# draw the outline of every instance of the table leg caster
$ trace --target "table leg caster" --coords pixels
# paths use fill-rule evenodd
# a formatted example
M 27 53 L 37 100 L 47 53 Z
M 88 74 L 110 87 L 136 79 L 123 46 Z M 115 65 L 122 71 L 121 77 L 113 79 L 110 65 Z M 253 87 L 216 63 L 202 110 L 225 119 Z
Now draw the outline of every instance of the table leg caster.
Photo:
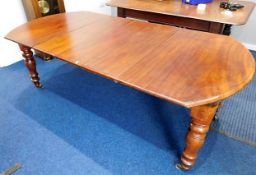
M 34 83 L 36 87 L 41 89 L 42 87 L 43 89 L 43 85 L 39 82 L 35 82 L 37 83 Z
M 186 166 L 185 166 L 181 163 L 177 163 L 176 165 L 176 169 L 186 171 L 184 170 L 189 170 L 191 168 Z

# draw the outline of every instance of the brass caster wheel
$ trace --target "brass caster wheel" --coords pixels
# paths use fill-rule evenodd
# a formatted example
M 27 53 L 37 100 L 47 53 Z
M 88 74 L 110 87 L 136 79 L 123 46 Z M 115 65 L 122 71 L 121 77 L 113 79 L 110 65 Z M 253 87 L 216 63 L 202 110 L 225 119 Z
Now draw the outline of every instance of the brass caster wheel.
M 41 89 L 42 87 L 43 89 L 43 85 L 40 83 L 35 83 L 35 85 L 36 87 Z
M 176 165 L 176 169 L 185 171 L 190 169 L 190 167 L 185 165 L 181 163 L 177 163 Z
M 182 165 L 179 163 L 176 164 L 176 169 L 180 170 L 184 170 L 182 168 Z

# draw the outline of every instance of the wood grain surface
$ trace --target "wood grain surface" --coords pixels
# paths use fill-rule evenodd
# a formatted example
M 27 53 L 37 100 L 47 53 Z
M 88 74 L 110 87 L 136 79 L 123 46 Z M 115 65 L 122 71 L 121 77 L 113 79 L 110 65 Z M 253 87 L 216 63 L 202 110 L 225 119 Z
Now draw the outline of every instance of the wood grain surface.
M 255 69 L 254 59 L 248 50 L 241 44 L 231 37 L 177 28 L 107 16 L 86 12 L 78 12 L 74 13 L 59 14 L 35 20 L 19 27 L 9 33 L 6 38 L 21 44 L 49 54 L 87 70 L 101 75 L 142 91 L 180 105 L 187 107 L 192 107 L 216 102 L 224 99 L 242 89 L 252 79 Z
M 238 3 L 239 3 L 245 6 L 243 9 L 238 10 L 234 12 L 225 13 L 225 10 L 219 8 L 219 3 L 224 0 L 215 0 L 211 3 L 208 3 L 205 10 L 199 10 L 196 5 L 191 5 L 182 3 L 182 0 L 111 0 L 106 4 L 113 7 L 119 7 L 123 8 L 136 10 L 141 11 L 157 13 L 169 15 L 196 19 L 221 23 L 227 24 L 238 25 L 242 25 L 246 23 L 255 6 L 255 2 L 241 1 L 232 1 Z
M 231 37 L 154 24 L 85 12 L 61 14 L 41 18 L 20 26 L 9 33 L 6 38 L 18 43 L 23 54 L 25 64 L 28 69 L 31 78 L 36 87 L 42 87 L 36 68 L 36 63 L 31 51 L 32 48 L 48 54 L 92 72 L 150 94 L 191 109 L 191 121 L 186 140 L 186 146 L 177 167 L 186 170 L 190 169 L 194 165 L 196 161 L 199 149 L 203 146 L 209 128 L 220 101 L 237 92 L 250 82 L 253 77 L 255 69 L 255 63 L 253 57 L 245 47 Z

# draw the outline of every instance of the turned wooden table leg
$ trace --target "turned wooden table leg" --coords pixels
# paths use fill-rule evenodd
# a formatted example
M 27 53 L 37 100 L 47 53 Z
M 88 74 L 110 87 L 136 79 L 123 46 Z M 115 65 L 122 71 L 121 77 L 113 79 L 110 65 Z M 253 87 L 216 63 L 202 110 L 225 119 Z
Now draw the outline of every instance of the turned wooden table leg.
M 36 67 L 36 63 L 32 53 L 31 48 L 28 47 L 23 45 L 19 45 L 20 49 L 23 53 L 22 56 L 23 54 L 25 64 L 29 71 L 30 76 L 32 81 L 37 88 L 41 88 L 42 86 L 41 82 L 40 84 L 40 79 L 37 72 Z
M 199 150 L 203 145 L 204 144 L 206 135 L 208 131 L 213 118 L 218 107 L 218 103 L 213 104 L 201 106 L 191 108 L 191 121 L 189 131 L 186 138 L 186 146 L 184 151 L 181 157 L 181 163 L 177 164 L 177 167 L 184 170 L 188 170 L 189 169 L 195 164 L 197 156 Z

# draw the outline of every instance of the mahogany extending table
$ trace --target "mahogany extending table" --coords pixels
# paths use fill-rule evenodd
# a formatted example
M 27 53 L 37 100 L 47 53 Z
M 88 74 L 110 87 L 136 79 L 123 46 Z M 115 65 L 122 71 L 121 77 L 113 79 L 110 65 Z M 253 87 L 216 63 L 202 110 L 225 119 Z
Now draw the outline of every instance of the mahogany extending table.
M 45 17 L 34 20 L 18 27 L 6 35 L 6 38 L 19 44 L 25 60 L 25 64 L 29 71 L 32 81 L 38 88 L 42 87 L 36 68 L 36 63 L 31 50 L 32 48 L 48 54 L 74 65 L 91 72 L 168 101 L 191 109 L 191 121 L 186 139 L 186 146 L 177 167 L 187 170 L 193 166 L 196 160 L 198 152 L 204 143 L 205 139 L 219 102 L 234 94 L 243 88 L 252 80 L 255 70 L 255 62 L 250 52 L 241 44 L 231 37 L 203 32 L 195 31 L 162 25 L 143 22 L 108 16 L 87 12 L 72 12 L 74 13 L 59 14 Z
M 201 9 L 196 6 L 182 3 L 182 0 L 110 0 L 106 4 L 113 7 L 117 7 L 118 15 L 120 17 L 129 17 L 133 18 L 146 20 L 152 22 L 160 23 L 170 25 L 182 27 L 214 33 L 229 35 L 231 31 L 231 25 L 244 25 L 247 21 L 255 6 L 254 2 L 232 0 L 227 2 L 235 2 L 244 5 L 244 8 L 233 12 L 225 10 L 219 7 L 220 2 L 228 0 L 215 0 L 211 3 L 207 3 L 205 9 Z

